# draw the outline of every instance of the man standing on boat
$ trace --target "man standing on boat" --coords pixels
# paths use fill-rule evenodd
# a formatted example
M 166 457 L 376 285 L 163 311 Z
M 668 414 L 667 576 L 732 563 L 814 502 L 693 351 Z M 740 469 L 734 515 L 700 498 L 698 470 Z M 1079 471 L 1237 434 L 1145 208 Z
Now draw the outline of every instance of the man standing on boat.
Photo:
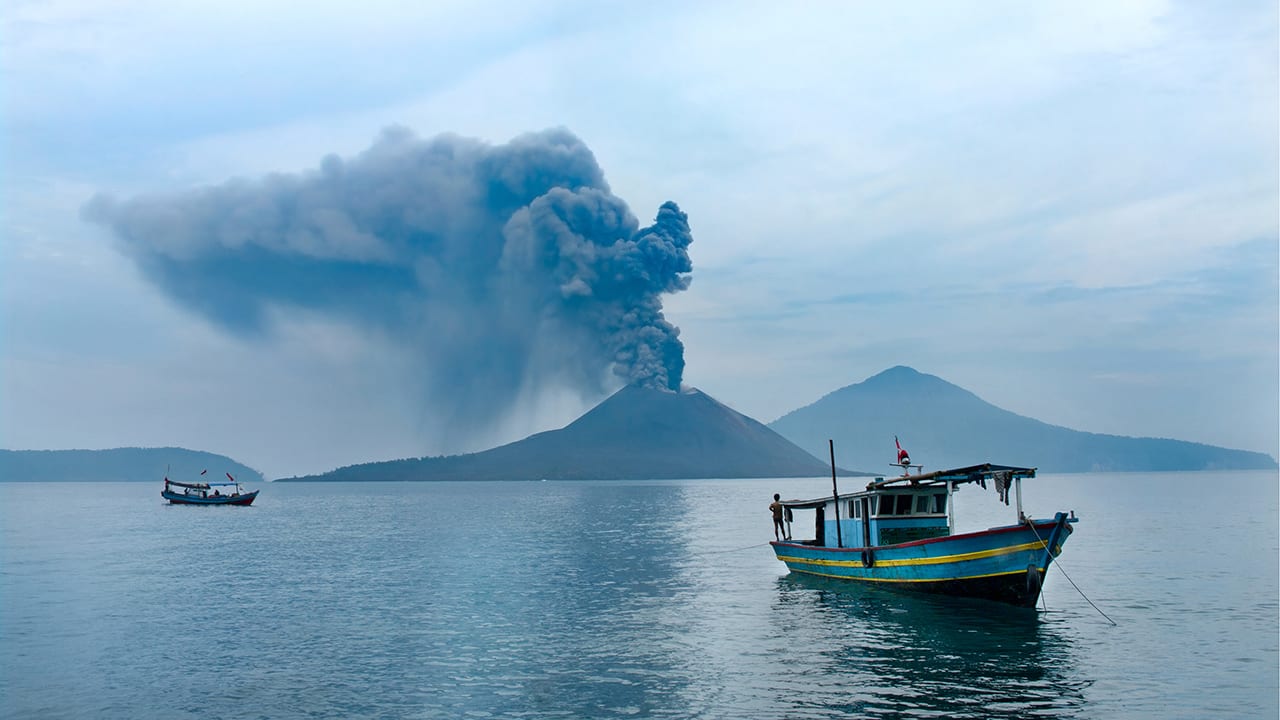
M 790 540 L 789 534 L 787 535 L 784 523 L 784 510 L 783 506 L 780 502 L 780 495 L 775 493 L 773 497 L 774 502 L 770 504 L 769 508 L 773 517 L 773 529 L 775 533 L 775 540 L 778 541 L 785 539 Z

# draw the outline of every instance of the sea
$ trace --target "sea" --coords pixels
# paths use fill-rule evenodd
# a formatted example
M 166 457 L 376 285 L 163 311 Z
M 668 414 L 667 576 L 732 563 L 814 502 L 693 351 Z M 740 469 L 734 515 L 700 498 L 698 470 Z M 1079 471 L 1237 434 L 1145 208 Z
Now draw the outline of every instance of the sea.
M 1079 519 L 1035 611 L 794 577 L 772 554 L 769 504 L 775 491 L 788 499 L 828 496 L 832 479 L 338 484 L 266 483 L 252 508 L 164 505 L 158 484 L 0 482 L 0 718 L 538 718 L 1277 718 L 1280 713 L 1279 477 L 1273 472 L 1042 475 L 1024 482 L 1024 506 L 1036 518 L 1073 510 Z M 965 486 L 955 497 L 958 531 L 1012 523 L 1016 510 L 999 502 L 994 491 Z M 842 491 L 861 481 L 841 478 Z

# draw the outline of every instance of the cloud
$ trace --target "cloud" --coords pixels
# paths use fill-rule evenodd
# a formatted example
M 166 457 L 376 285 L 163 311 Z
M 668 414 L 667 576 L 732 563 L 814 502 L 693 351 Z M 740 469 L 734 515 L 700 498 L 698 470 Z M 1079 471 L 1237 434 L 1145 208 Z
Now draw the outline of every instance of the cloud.
M 315 171 L 232 181 L 179 194 L 121 199 L 97 195 L 82 209 L 85 218 L 109 227 L 144 275 L 180 305 L 245 338 L 269 338 L 282 318 L 312 315 L 340 320 L 413 353 L 426 401 L 457 427 L 481 429 L 499 421 L 519 396 L 542 387 L 597 393 L 619 382 L 678 390 L 685 366 L 679 332 L 663 315 L 661 296 L 687 289 L 692 268 L 687 251 L 692 238 L 685 214 L 672 202 L 662 204 L 652 225 L 641 228 L 625 202 L 612 194 L 589 148 L 563 128 L 524 135 L 502 146 L 446 134 L 425 141 L 403 128 L 389 128 L 369 149 L 349 160 L 329 155 Z

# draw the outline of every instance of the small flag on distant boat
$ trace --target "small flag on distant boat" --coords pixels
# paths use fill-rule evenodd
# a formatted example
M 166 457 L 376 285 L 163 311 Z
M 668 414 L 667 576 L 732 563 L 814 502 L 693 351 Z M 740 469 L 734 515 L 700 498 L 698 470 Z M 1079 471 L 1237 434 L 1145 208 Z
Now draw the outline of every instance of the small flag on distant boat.
M 200 475 L 204 475 L 207 473 L 207 469 L 201 471 Z
M 231 476 L 229 472 L 227 472 L 226 475 L 230 481 L 235 482 L 234 478 Z

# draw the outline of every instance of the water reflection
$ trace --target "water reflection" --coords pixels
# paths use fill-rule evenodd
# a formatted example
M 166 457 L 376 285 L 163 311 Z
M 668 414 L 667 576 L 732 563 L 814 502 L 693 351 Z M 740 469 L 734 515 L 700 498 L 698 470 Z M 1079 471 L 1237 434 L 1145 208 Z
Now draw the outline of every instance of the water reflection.
M 678 638 L 682 626 L 670 623 L 665 613 L 680 588 L 670 550 L 679 544 L 678 528 L 685 526 L 689 505 L 678 485 L 548 483 L 531 486 L 518 504 L 499 510 L 494 526 L 502 557 L 488 560 L 489 578 L 478 587 L 489 588 L 495 568 L 514 592 L 475 599 L 493 607 L 506 624 L 500 629 L 481 626 L 487 643 L 504 647 L 501 664 L 469 677 L 468 697 L 461 695 L 443 708 L 461 713 L 473 706 L 477 690 L 485 696 L 484 708 L 500 716 L 559 716 L 582 717 L 653 716 L 671 708 L 671 698 L 681 696 L 690 676 Z
M 1033 611 L 982 602 L 912 595 L 790 574 L 778 580 L 774 614 L 778 631 L 813 654 L 802 670 L 813 691 L 789 698 L 790 715 L 824 717 L 847 714 L 868 717 L 937 715 L 949 717 L 1018 718 L 1041 715 L 1071 717 L 1083 711 L 1085 683 L 1072 678 L 1069 671 L 1073 656 L 1072 640 Z

